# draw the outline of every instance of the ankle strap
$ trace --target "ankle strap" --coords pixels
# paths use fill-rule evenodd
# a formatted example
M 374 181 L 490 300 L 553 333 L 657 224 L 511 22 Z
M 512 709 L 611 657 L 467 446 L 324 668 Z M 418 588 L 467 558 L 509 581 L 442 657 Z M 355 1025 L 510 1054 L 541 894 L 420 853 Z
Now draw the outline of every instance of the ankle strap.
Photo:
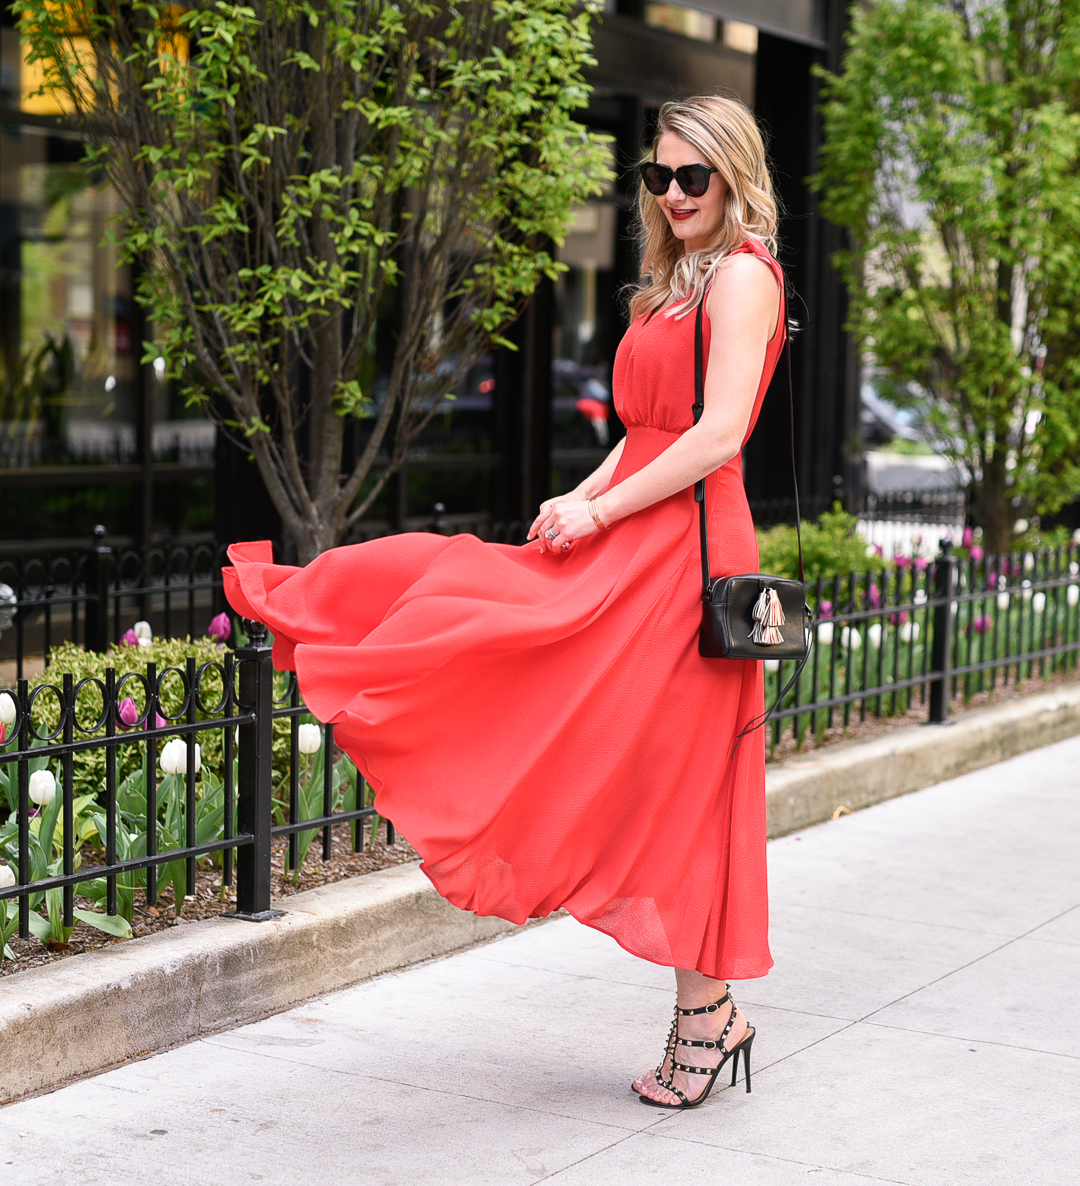
M 734 1003 L 731 997 L 730 990 L 728 986 L 728 990 L 721 999 L 711 1004 L 701 1007 L 693 1009 L 686 1009 L 678 1008 L 678 1014 L 681 1016 L 691 1016 L 717 1012 L 725 1004 L 731 1001 L 734 1009 Z

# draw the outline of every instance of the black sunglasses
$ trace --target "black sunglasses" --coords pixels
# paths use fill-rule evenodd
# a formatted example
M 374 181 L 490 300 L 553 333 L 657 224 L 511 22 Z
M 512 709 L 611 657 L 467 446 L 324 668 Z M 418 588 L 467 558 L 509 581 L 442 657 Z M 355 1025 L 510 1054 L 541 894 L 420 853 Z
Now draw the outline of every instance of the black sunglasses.
M 718 172 L 716 168 L 700 164 L 686 165 L 673 170 L 669 167 L 653 162 L 646 162 L 639 165 L 639 170 L 644 184 L 650 193 L 659 196 L 667 192 L 674 177 L 681 191 L 688 196 L 697 198 L 705 194 L 709 187 L 712 174 Z

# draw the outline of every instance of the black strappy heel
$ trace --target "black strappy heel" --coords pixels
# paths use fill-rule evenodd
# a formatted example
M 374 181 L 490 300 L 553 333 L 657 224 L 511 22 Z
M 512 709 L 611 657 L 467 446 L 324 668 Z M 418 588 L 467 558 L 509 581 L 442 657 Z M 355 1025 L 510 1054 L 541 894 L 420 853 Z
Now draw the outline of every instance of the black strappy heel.
M 678 1096 L 681 1103 L 667 1103 L 652 1099 L 638 1091 L 640 1102 L 653 1106 L 678 1109 L 693 1108 L 703 1103 L 710 1093 L 722 1069 L 731 1058 L 733 1065 L 731 1087 L 736 1086 L 740 1052 L 743 1058 L 747 1092 L 751 1092 L 750 1052 L 756 1032 L 753 1027 L 748 1027 L 747 1032 L 737 1045 L 728 1050 L 724 1043 L 732 1029 L 739 1010 L 729 991 L 718 1001 L 697 1009 L 681 1009 L 676 1005 L 674 1018 L 667 1042 L 664 1058 L 655 1071 L 658 1085 Z M 718 1040 L 684 1040 L 678 1033 L 679 1016 L 691 1016 L 716 1012 L 730 1000 L 731 1014 Z M 698 1067 L 677 1063 L 675 1050 L 679 1046 L 721 1050 L 721 1061 L 714 1067 Z M 673 1077 L 676 1070 L 689 1074 L 708 1076 L 708 1081 L 700 1094 L 692 1100 L 679 1089 L 673 1086 Z M 667 1079 L 663 1079 L 663 1063 L 670 1058 L 672 1069 Z

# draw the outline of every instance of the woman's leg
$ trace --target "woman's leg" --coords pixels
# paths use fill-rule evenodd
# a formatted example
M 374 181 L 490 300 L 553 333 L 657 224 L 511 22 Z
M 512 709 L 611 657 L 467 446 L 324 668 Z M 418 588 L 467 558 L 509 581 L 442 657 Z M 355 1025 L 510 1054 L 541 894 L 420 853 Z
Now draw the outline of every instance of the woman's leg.
M 676 969 L 677 1003 L 680 1009 L 697 1009 L 721 1000 L 727 991 L 726 983 L 705 976 L 696 970 Z M 726 1002 L 717 1012 L 678 1017 L 678 1036 L 688 1040 L 717 1040 L 731 1017 L 732 1002 Z M 681 1103 L 679 1097 L 659 1084 L 655 1070 L 650 1070 L 633 1082 L 634 1089 L 651 1099 L 675 1105 Z M 724 1055 L 719 1049 L 711 1050 L 699 1047 L 677 1047 L 677 1061 L 689 1065 L 714 1068 Z M 675 1070 L 672 1084 L 692 1100 L 699 1096 L 707 1081 L 704 1077 Z M 724 1044 L 729 1051 L 741 1040 L 749 1026 L 740 1009 Z M 661 1070 L 665 1081 L 669 1078 L 671 1070 L 669 1057 L 665 1057 Z

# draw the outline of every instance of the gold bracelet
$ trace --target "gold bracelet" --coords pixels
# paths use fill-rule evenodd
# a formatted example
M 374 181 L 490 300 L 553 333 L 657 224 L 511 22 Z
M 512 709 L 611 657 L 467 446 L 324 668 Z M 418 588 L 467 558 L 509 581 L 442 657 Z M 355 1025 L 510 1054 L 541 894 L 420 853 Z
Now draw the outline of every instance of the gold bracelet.
M 606 531 L 610 529 L 608 525 L 603 520 L 597 508 L 595 498 L 588 500 L 588 508 L 591 516 L 598 528 Z

